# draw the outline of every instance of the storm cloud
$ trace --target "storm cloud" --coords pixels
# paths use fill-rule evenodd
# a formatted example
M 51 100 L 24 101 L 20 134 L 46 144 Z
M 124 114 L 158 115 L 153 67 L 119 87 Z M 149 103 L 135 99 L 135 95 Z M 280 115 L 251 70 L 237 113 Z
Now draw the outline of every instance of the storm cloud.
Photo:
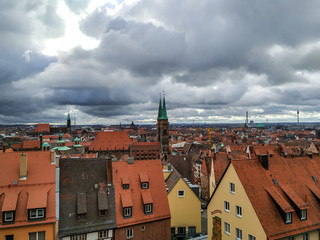
M 320 102 L 320 64 L 319 60 L 320 46 L 320 16 L 317 10 L 320 6 L 318 1 L 303 2 L 299 1 L 224 1 L 210 0 L 196 1 L 186 0 L 181 2 L 165 0 L 159 1 L 106 1 L 90 13 L 86 12 L 91 1 L 26 1 L 7 1 L 0 3 L 0 15 L 4 22 L 0 27 L 1 38 L 0 43 L 0 123 L 29 122 L 45 121 L 64 122 L 66 111 L 76 112 L 80 123 L 102 123 L 106 124 L 135 121 L 152 123 L 155 119 L 160 92 L 165 91 L 170 122 L 243 122 L 245 111 L 249 111 L 253 119 L 260 121 L 295 121 L 295 110 L 300 109 L 301 121 L 317 121 L 320 116 L 318 107 Z M 79 29 L 87 36 L 100 42 L 96 47 L 89 49 L 76 45 L 70 51 L 58 53 L 54 56 L 46 56 L 43 52 L 46 40 L 62 37 L 66 34 L 66 22 L 56 13 L 63 2 L 71 12 L 79 16 Z

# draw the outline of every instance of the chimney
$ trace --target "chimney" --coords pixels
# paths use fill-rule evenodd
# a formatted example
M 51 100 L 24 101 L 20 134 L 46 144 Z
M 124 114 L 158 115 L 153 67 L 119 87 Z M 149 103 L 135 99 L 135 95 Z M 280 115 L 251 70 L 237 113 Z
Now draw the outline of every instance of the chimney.
M 56 154 L 54 150 L 53 149 L 50 153 L 50 158 L 51 164 L 55 164 L 56 162 Z
M 107 160 L 107 182 L 108 186 L 110 185 L 111 187 L 112 183 L 112 157 L 110 156 L 108 156 L 106 162 Z
M 26 155 L 22 153 L 20 156 L 20 180 L 26 180 L 27 176 L 27 155 Z
M 134 162 L 134 158 L 133 157 L 129 157 L 127 158 L 128 164 L 133 164 Z

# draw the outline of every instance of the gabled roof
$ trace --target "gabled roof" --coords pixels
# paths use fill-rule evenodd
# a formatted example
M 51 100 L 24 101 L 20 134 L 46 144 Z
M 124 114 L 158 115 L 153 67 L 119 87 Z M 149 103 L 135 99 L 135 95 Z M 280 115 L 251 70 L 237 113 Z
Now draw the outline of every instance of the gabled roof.
M 35 128 L 34 132 L 38 132 L 41 133 L 45 132 L 49 133 L 50 131 L 50 124 L 46 124 L 44 123 L 40 124 L 40 122 L 36 128 Z
M 98 132 L 95 138 L 91 144 L 89 148 L 90 151 L 105 151 L 124 150 L 128 150 L 130 145 L 131 143 L 132 145 L 132 141 L 127 133 L 123 131 L 116 131 L 114 132 Z
M 23 143 L 23 149 L 29 149 L 40 148 L 40 141 L 38 140 L 24 140 Z
M 113 162 L 113 179 L 115 187 L 116 212 L 117 226 L 120 227 L 158 220 L 170 218 L 170 213 L 166 190 L 162 170 L 162 166 L 160 160 L 140 160 L 130 164 L 126 161 Z M 149 181 L 149 189 L 142 189 L 141 186 L 140 173 L 148 175 Z M 144 202 L 150 202 L 151 200 L 153 204 L 153 214 L 144 215 Z M 130 207 L 132 204 L 132 217 L 127 219 L 123 219 L 123 207 Z M 129 189 L 123 189 L 122 183 L 125 177 L 129 182 Z
M 319 189 L 319 182 L 315 182 L 312 176 L 316 176 L 316 179 L 320 179 L 319 164 L 319 159 L 314 160 L 307 157 L 283 158 L 285 157 L 269 157 L 269 170 L 265 170 L 259 161 L 254 159 L 246 160 L 236 160 L 231 162 L 235 170 L 264 229 L 268 239 L 277 239 L 298 234 L 320 228 L 320 217 L 319 210 L 320 206 L 316 196 L 312 192 L 308 186 L 317 186 Z M 286 212 L 292 211 L 291 202 L 294 202 L 299 208 L 304 209 L 308 206 L 307 220 L 302 222 L 294 211 L 292 214 L 292 224 L 285 224 L 280 215 L 275 202 Z
M 69 236 L 86 232 L 92 232 L 115 228 L 116 224 L 115 212 L 114 187 L 108 185 L 107 179 L 109 174 L 111 174 L 107 167 L 107 161 L 111 161 L 104 159 L 74 159 L 60 159 L 60 209 L 59 232 L 59 237 Z M 78 214 L 86 214 L 85 220 L 79 221 L 77 218 Z M 99 210 L 107 210 L 106 216 L 99 216 Z
M 9 153 L 5 152 L 0 154 L 0 169 L 6 174 L 2 174 L 0 180 L 0 207 L 1 211 L 8 211 L 15 210 L 15 224 L 5 225 L 2 224 L 2 217 L 0 220 L 0 229 L 3 228 L 32 225 L 36 222 L 29 222 L 27 209 L 36 208 L 46 208 L 46 219 L 42 221 L 38 221 L 35 223 L 51 223 L 56 222 L 56 208 L 55 201 L 56 197 L 55 182 L 55 165 L 51 163 L 51 157 L 50 152 L 37 151 L 37 152 L 29 151 L 24 153 L 27 157 L 27 176 L 26 180 L 19 180 L 20 158 L 21 153 L 13 152 Z

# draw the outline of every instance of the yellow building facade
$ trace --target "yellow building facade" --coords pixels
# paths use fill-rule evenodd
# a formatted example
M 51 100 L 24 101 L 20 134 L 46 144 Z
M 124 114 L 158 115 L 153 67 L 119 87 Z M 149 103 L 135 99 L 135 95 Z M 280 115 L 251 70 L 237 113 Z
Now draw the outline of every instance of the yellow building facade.
M 181 177 L 168 194 L 168 198 L 171 216 L 171 232 L 175 231 L 175 234 L 179 234 L 182 229 L 180 228 L 185 228 L 187 236 L 192 233 L 189 231 L 194 231 L 194 229 L 196 233 L 201 233 L 201 201 Z
M 266 235 L 250 201 L 232 164 L 230 164 L 209 203 L 207 209 L 208 239 L 233 239 L 231 240 L 237 239 L 237 231 L 240 236 L 240 230 L 241 232 L 242 239 L 250 240 L 249 235 L 256 239 L 262 240 L 267 239 Z M 235 188 L 230 189 L 231 184 Z
M 54 223 L 50 223 L 48 224 L 38 224 L 26 226 L 13 227 L 9 227 L 4 229 L 0 229 L 0 239 L 6 240 L 12 238 L 9 236 L 13 235 L 12 239 L 17 240 L 39 239 L 52 240 L 53 240 L 57 239 L 56 234 L 56 224 Z M 45 238 L 42 237 L 44 236 Z

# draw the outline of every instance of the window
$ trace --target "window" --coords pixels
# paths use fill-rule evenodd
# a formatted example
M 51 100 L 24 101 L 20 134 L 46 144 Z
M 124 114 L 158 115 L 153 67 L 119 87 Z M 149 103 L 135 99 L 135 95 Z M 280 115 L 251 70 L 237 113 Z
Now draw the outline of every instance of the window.
M 141 231 L 145 231 L 145 226 L 142 226 L 141 229 Z
M 252 236 L 254 235 L 249 234 L 248 236 L 248 240 L 256 240 L 256 237 Z
M 307 218 L 307 211 L 308 210 L 304 209 L 302 210 L 301 211 L 301 218 L 299 219 L 303 220 L 306 220 Z
M 226 222 L 224 222 L 224 232 L 229 235 L 230 235 L 230 224 Z
M 310 240 L 309 235 L 309 233 L 304 233 L 303 236 L 303 240 Z
M 127 229 L 126 232 L 126 238 L 128 239 L 133 238 L 134 234 L 133 236 L 133 229 L 131 228 L 132 229 Z
M 15 212 L 13 211 L 9 211 L 7 212 L 3 212 L 3 222 L 6 223 L 13 223 L 14 221 L 15 216 Z
M 184 190 L 179 190 L 178 193 L 178 197 L 184 197 L 185 193 Z
M 141 188 L 144 189 L 148 189 L 149 187 L 149 183 L 145 182 L 143 183 L 141 183 Z
M 171 230 L 171 236 L 174 236 L 175 234 L 175 227 L 172 227 Z
M 79 235 L 75 235 L 71 236 L 71 240 L 86 240 L 86 234 L 81 234 Z
M 236 215 L 241 218 L 242 216 L 242 208 L 240 206 L 236 206 Z
M 224 209 L 226 212 L 230 212 L 230 205 L 228 201 L 224 201 Z
M 291 236 L 287 239 L 290 240 L 294 240 L 296 238 L 293 236 Z
M 99 234 L 99 239 L 102 239 L 107 237 L 107 231 L 100 231 Z
M 152 213 L 152 204 L 148 204 L 144 205 L 144 212 L 145 214 Z
M 123 184 L 123 189 L 129 189 L 129 184 Z
M 42 209 L 33 209 L 29 210 L 29 219 L 31 220 L 36 219 L 40 219 L 45 217 L 45 209 L 41 208 Z
M 32 232 L 28 234 L 29 236 L 29 240 L 43 240 L 47 239 L 45 237 L 45 231 L 40 231 L 42 232 Z
M 123 216 L 126 217 L 131 217 L 132 215 L 132 208 L 130 207 L 126 207 L 128 208 L 124 208 L 123 211 Z
M 86 214 L 78 214 L 78 220 L 85 220 L 86 218 Z
M 235 192 L 235 184 L 234 183 L 230 183 L 230 193 L 234 194 Z
M 241 230 L 237 228 L 236 229 L 236 240 L 242 240 L 242 230 Z
M 285 218 L 285 223 L 291 223 L 292 221 L 292 213 L 290 212 L 291 213 L 286 213 Z
M 186 227 L 178 227 L 178 234 L 180 234 L 185 235 L 186 231 Z
M 5 238 L 5 240 L 14 240 L 14 235 L 6 235 Z
M 99 216 L 106 216 L 106 210 L 100 210 L 99 212 Z
M 192 226 L 188 227 L 188 235 L 191 236 L 195 236 L 196 234 L 196 227 L 195 226 Z

